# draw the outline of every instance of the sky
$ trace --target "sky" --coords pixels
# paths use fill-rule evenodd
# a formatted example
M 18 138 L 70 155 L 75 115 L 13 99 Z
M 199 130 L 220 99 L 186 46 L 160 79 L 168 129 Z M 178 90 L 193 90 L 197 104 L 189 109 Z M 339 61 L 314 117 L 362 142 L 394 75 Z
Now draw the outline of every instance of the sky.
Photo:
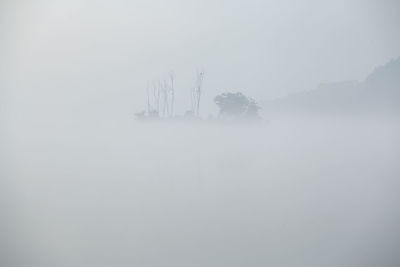
M 170 72 L 174 72 L 176 83 L 176 113 L 182 113 L 190 107 L 189 90 L 195 85 L 196 70 L 205 70 L 204 91 L 200 113 L 204 116 L 217 111 L 211 99 L 216 95 L 225 91 L 240 91 L 258 100 L 273 99 L 298 91 L 313 89 L 321 83 L 349 80 L 362 80 L 376 67 L 400 55 L 400 3 L 395 0 L 349 0 L 327 1 L 306 0 L 302 1 L 214 0 L 195 1 L 191 0 L 115 1 L 67 0 L 14 1 L 0 0 L 0 7 L 0 82 L 4 107 L 8 114 L 34 114 L 38 116 L 51 113 L 69 113 L 97 115 L 116 114 L 124 116 L 145 108 L 147 83 L 166 78 Z

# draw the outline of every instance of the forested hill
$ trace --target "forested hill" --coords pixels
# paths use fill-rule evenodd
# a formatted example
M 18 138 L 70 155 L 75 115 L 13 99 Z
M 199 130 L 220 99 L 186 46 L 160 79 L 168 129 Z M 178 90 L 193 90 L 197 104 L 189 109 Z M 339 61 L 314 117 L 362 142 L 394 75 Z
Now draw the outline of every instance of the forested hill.
M 393 114 L 400 115 L 400 58 L 392 60 L 385 65 L 375 68 L 369 76 L 362 82 L 350 81 L 322 84 L 313 90 L 296 93 L 276 100 L 262 102 L 261 104 L 265 112 L 311 112 L 315 113 L 324 112 L 388 112 Z

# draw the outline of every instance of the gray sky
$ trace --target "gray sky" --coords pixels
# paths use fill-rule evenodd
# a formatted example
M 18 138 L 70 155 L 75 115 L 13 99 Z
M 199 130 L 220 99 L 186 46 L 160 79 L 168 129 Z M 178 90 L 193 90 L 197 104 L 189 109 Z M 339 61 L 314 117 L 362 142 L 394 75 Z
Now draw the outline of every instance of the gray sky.
M 223 91 L 241 91 L 257 99 L 269 99 L 279 97 L 295 91 L 313 89 L 320 83 L 347 80 L 362 80 L 374 67 L 400 55 L 400 2 L 393 0 L 282 1 L 232 0 L 185 0 L 93 1 L 71 0 L 11 1 L 1 0 L 0 5 L 0 54 L 1 58 L 0 73 L 3 100 L 7 103 L 9 112 L 30 106 L 31 111 L 39 110 L 39 104 L 45 113 L 46 106 L 51 110 L 89 109 L 125 113 L 144 108 L 146 82 L 165 77 L 172 69 L 176 76 L 177 112 L 181 113 L 189 107 L 188 89 L 194 84 L 196 68 L 202 68 L 206 71 L 202 115 L 215 112 L 211 98 Z

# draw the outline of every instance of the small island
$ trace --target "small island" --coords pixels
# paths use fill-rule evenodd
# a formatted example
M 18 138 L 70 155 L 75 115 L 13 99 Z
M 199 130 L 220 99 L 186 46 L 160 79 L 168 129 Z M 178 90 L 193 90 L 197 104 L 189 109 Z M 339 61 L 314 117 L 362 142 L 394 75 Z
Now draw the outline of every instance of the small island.
M 202 93 L 202 88 L 204 76 L 204 71 L 197 72 L 195 85 L 190 91 L 190 109 L 185 112 L 181 115 L 174 115 L 175 94 L 174 81 L 174 75 L 171 73 L 167 79 L 153 83 L 151 91 L 149 85 L 147 88 L 147 102 L 146 109 L 136 113 L 136 118 L 141 121 L 156 121 L 177 120 L 204 121 L 199 115 Z M 210 116 L 206 119 L 209 121 L 223 121 L 232 122 L 259 121 L 263 118 L 258 114 L 261 108 L 254 99 L 246 96 L 240 92 L 225 92 L 214 97 L 214 103 L 219 107 L 219 112 L 216 117 Z

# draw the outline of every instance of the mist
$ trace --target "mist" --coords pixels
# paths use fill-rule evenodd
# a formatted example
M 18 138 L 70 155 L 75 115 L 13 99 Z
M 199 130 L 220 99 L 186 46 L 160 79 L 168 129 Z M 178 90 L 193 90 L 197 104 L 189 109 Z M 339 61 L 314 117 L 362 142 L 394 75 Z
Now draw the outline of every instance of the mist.
M 399 266 L 400 228 L 400 137 L 400 34 L 400 5 L 395 1 L 262 1 L 44 1 L 0 1 L 0 213 L 0 266 L 10 267 L 83 266 L 361 266 Z

